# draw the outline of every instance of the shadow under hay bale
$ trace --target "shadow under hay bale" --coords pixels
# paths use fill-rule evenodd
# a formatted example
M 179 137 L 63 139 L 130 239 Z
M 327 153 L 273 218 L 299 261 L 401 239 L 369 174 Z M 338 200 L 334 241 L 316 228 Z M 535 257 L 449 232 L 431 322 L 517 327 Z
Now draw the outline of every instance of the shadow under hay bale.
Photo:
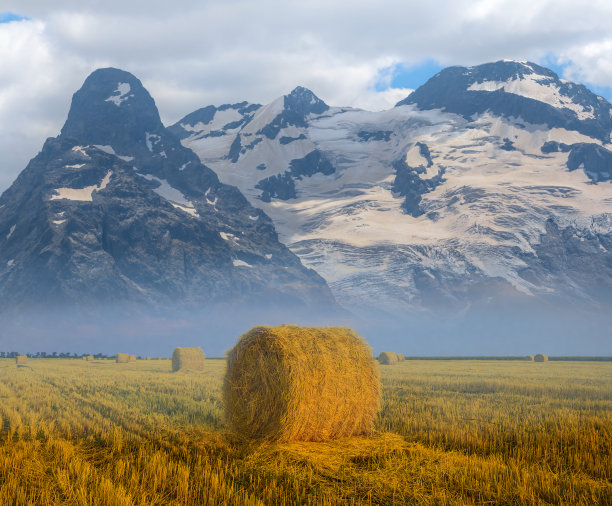
M 548 360 L 548 356 L 544 354 L 537 354 L 536 356 L 535 354 L 534 361 L 537 362 L 547 362 Z
M 16 364 L 19 365 L 23 365 L 28 363 L 28 359 L 27 355 L 17 355 L 16 358 Z
M 393 352 L 381 352 L 379 355 L 378 360 L 381 365 L 394 365 L 398 363 L 399 362 L 397 354 Z
M 380 382 L 377 365 L 372 357 L 370 347 L 351 329 L 339 327 L 313 328 L 283 325 L 275 327 L 259 326 L 242 335 L 233 349 L 228 352 L 227 367 L 223 388 L 225 416 L 231 429 L 239 435 L 249 438 L 280 441 L 319 441 L 370 433 L 379 406 Z
M 125 353 L 117 353 L 116 358 L 116 363 L 129 363 L 130 361 L 130 355 Z
M 205 365 L 205 355 L 200 347 L 176 347 L 172 356 L 172 371 L 176 372 L 180 370 L 203 370 Z

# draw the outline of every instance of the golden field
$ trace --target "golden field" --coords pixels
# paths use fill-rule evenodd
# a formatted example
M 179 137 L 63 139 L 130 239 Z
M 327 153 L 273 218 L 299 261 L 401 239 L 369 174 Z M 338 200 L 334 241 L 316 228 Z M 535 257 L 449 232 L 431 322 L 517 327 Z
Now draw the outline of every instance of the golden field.
M 53 504 L 100 505 L 437 504 L 612 504 L 612 362 L 598 362 L 442 361 L 408 361 L 392 366 L 381 366 L 383 397 L 374 435 L 323 443 L 250 444 L 232 437 L 224 426 L 221 393 L 225 360 L 207 359 L 204 371 L 172 374 L 170 360 L 117 364 L 112 360 L 30 359 L 27 365 L 17 366 L 14 359 L 0 360 L 0 505 Z

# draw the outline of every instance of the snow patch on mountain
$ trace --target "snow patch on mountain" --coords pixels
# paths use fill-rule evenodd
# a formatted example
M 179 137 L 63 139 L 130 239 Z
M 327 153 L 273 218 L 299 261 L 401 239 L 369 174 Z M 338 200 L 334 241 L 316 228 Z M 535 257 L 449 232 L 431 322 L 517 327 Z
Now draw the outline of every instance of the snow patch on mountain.
M 484 91 L 491 92 L 499 90 L 504 90 L 505 92 L 533 99 L 550 105 L 557 108 L 562 108 L 569 109 L 575 112 L 580 120 L 591 119 L 595 119 L 593 107 L 586 107 L 576 103 L 569 97 L 561 93 L 561 89 L 552 82 L 551 78 L 534 74 L 530 74 L 518 79 L 509 79 L 503 82 L 487 80 L 471 84 L 467 89 L 469 91 Z
M 82 188 L 72 188 L 64 187 L 53 190 L 55 194 L 50 197 L 50 200 L 58 200 L 62 199 L 76 201 L 93 201 L 93 192 L 105 189 L 109 182 L 113 172 L 109 170 L 100 183 L 96 185 L 93 185 Z
M 130 84 L 125 82 L 121 82 L 117 84 L 117 88 L 111 96 L 106 99 L 107 102 L 111 102 L 115 104 L 118 108 L 123 102 L 127 100 L 134 95 L 129 95 L 131 88 Z
M 167 180 L 158 178 L 149 174 L 138 174 L 146 179 L 158 183 L 158 186 L 152 190 L 173 205 L 173 206 L 193 216 L 198 217 L 199 215 L 193 203 L 185 197 L 185 195 L 179 190 L 170 185 Z

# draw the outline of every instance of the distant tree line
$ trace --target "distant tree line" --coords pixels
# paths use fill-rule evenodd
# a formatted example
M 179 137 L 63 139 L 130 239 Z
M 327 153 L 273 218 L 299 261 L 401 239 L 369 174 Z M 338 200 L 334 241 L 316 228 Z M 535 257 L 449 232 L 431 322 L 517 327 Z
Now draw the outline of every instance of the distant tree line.
M 64 359 L 67 358 L 80 359 L 84 356 L 93 355 L 95 359 L 112 359 L 116 357 L 115 355 L 108 355 L 100 353 L 93 354 L 89 353 L 77 354 L 78 353 L 60 352 L 61 353 L 55 352 L 50 353 L 44 352 L 37 352 L 35 353 L 27 353 L 24 354 L 30 358 L 60 358 Z M 9 352 L 5 351 L 0 353 L 0 358 L 14 358 L 22 354 L 15 351 L 11 351 Z

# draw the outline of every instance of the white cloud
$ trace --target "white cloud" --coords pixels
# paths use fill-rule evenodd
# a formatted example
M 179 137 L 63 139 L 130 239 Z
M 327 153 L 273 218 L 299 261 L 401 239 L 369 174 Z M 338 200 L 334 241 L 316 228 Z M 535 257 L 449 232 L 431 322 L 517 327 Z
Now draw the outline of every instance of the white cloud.
M 102 66 L 114 66 L 133 72 L 151 92 L 165 121 L 172 122 L 203 105 L 246 100 L 266 103 L 300 85 L 307 86 L 330 104 L 380 109 L 393 104 L 407 95 L 409 90 L 376 90 L 391 79 L 384 71 L 398 63 L 413 64 L 429 59 L 445 64 L 474 64 L 505 58 L 542 60 L 551 54 L 572 62 L 567 71 L 569 77 L 604 85 L 612 84 L 612 55 L 609 28 L 612 24 L 612 3 L 606 0 L 594 0 L 586 6 L 570 0 L 450 0 L 431 2 L 388 0 L 377 2 L 358 2 L 345 0 L 304 2 L 268 0 L 249 2 L 245 0 L 182 0 L 180 4 L 159 0 L 140 1 L 108 0 L 75 3 L 71 0 L 22 0 L 10 2 L 0 0 L 0 11 L 12 11 L 32 20 L 0 24 L 0 155 L 0 190 L 4 188 L 40 149 L 45 137 L 58 134 L 67 113 L 71 97 L 90 71 Z

